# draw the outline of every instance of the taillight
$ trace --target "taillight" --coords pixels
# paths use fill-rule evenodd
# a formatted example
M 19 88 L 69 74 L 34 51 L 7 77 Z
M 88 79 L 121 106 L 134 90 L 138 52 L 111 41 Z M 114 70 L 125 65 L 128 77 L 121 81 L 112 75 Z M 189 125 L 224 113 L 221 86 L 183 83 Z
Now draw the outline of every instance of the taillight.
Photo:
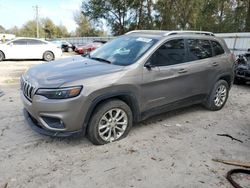
M 230 52 L 230 57 L 234 63 L 236 61 L 236 57 L 235 54 L 231 53 Z

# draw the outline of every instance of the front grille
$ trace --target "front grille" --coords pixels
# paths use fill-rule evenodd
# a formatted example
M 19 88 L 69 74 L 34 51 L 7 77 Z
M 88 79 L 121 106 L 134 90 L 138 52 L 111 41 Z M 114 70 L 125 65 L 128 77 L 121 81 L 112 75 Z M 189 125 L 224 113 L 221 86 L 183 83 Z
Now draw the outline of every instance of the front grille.
M 24 80 L 24 78 L 21 78 L 21 89 L 26 98 L 28 98 L 31 102 L 32 100 L 32 96 L 34 89 L 34 88 L 31 84 Z

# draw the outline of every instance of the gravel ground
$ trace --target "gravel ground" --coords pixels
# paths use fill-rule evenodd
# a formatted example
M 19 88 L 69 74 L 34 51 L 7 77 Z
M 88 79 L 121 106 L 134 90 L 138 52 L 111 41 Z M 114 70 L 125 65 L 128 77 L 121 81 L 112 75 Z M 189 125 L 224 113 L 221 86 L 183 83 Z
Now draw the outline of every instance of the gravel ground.
M 211 161 L 215 158 L 246 161 L 250 162 L 250 86 L 233 86 L 228 102 L 222 110 L 217 112 L 208 111 L 200 106 L 194 106 L 174 111 L 150 118 L 145 121 L 134 126 L 127 138 L 120 141 L 102 146 L 93 146 L 86 138 L 78 137 L 60 139 L 43 136 L 31 130 L 22 114 L 22 106 L 19 96 L 19 77 L 28 67 L 42 63 L 42 61 L 5 61 L 0 63 L 0 89 L 6 94 L 0 98 L 0 187 L 21 187 L 25 188 L 44 187 L 61 187 L 142 187 L 188 187 L 192 188 L 199 187 L 232 187 L 225 178 L 226 172 L 235 167 L 218 163 Z M 245 187 L 250 187 L 250 176 L 241 176 L 235 177 Z M 217 136 L 217 134 L 228 134 L 244 142 L 242 143 L 226 137 Z

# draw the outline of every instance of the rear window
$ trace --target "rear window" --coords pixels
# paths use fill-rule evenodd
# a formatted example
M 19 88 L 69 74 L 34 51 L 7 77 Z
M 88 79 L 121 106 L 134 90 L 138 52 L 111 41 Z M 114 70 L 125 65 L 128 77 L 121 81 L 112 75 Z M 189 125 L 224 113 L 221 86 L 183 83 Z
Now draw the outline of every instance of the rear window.
M 220 55 L 225 53 L 224 49 L 222 47 L 219 43 L 215 41 L 211 41 L 214 53 L 214 56 Z
M 212 48 L 209 40 L 193 39 L 188 39 L 187 41 L 189 52 L 189 61 L 193 61 L 207 58 L 212 57 Z

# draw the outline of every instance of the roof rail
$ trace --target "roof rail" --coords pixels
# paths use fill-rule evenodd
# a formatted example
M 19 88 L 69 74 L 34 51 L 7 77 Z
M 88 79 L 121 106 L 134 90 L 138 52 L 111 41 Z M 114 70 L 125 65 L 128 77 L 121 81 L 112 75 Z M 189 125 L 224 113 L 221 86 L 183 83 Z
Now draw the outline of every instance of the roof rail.
M 136 33 L 140 32 L 150 34 L 162 34 L 163 35 L 169 32 L 170 31 L 162 30 L 134 30 L 130 31 L 124 34 L 127 35 L 132 33 Z
M 134 33 L 141 33 L 139 32 L 146 34 L 160 35 L 165 36 L 181 34 L 198 34 L 202 35 L 215 36 L 214 33 L 205 31 L 200 31 L 184 30 L 185 31 L 178 30 L 174 31 L 160 30 L 135 30 L 131 31 L 124 34 L 126 35 Z
M 204 35 L 215 36 L 214 33 L 205 31 L 198 31 L 187 30 L 183 31 L 170 31 L 164 34 L 164 36 L 166 36 L 178 34 L 199 34 Z

